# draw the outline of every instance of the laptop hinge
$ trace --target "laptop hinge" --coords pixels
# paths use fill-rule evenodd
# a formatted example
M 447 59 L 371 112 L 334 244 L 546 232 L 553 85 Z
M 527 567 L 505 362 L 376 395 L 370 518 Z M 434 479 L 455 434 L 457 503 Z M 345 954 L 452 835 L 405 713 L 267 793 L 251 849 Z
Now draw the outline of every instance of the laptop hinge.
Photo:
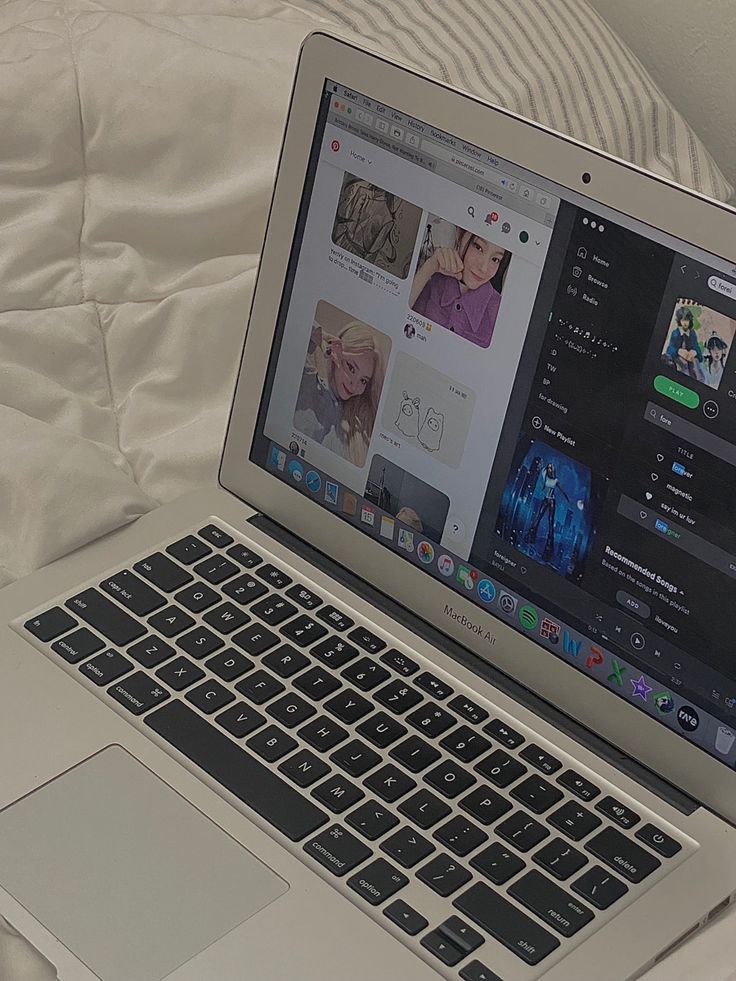
M 546 701 L 437 629 L 408 611 L 389 597 L 264 515 L 259 513 L 248 521 L 266 533 L 428 642 L 560 730 L 686 815 L 691 815 L 701 804 L 678 788 Z

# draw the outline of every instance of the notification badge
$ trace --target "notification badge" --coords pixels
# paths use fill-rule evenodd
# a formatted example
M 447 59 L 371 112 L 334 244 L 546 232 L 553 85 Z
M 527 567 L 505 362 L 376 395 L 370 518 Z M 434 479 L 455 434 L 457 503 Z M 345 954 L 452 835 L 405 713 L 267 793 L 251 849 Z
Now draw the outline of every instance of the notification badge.
M 338 152 L 340 149 L 340 144 L 339 140 L 335 139 L 334 138 L 331 142 L 331 150 L 334 152 Z

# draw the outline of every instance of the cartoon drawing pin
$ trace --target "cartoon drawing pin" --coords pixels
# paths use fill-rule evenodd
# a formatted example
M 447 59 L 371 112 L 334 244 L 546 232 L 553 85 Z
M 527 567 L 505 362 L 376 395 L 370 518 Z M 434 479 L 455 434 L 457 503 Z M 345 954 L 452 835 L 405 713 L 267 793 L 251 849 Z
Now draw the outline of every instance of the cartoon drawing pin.
M 419 434 L 419 416 L 420 398 L 416 396 L 410 397 L 406 391 L 404 391 L 395 425 L 398 430 L 408 437 L 417 438 Z
M 431 406 L 427 412 L 423 423 L 418 435 L 418 440 L 423 447 L 430 452 L 435 452 L 440 448 L 444 427 L 444 413 L 436 412 Z

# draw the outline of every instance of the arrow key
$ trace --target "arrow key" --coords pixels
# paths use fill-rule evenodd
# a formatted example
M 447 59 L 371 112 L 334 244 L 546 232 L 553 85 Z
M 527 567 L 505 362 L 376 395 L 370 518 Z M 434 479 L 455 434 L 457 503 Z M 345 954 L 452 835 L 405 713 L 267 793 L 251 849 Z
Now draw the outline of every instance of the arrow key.
M 502 981 L 502 979 L 478 960 L 474 960 L 465 966 L 461 971 L 459 977 L 464 981 Z
M 414 936 L 427 927 L 428 922 L 424 917 L 405 902 L 399 899 L 390 904 L 384 911 L 384 914 L 401 929 L 411 936 Z
M 432 953 L 441 960 L 443 964 L 450 966 L 456 965 L 464 956 L 461 950 L 449 941 L 439 930 L 434 930 L 421 939 L 421 945 Z
M 471 953 L 481 946 L 484 941 L 483 936 L 476 931 L 457 916 L 453 915 L 438 927 L 438 931 L 444 935 L 448 940 L 456 946 L 466 955 Z

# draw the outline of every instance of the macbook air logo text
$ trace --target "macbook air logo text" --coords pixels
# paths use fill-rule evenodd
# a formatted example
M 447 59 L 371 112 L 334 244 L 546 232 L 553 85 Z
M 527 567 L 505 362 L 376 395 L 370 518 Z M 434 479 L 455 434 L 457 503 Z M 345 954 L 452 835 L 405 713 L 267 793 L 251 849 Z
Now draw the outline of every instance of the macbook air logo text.
M 451 606 L 446 604 L 444 608 L 444 613 L 458 624 L 480 637 L 490 644 L 495 644 L 496 640 L 495 636 L 489 631 L 484 629 L 481 625 L 474 623 L 464 614 L 457 611 Z

